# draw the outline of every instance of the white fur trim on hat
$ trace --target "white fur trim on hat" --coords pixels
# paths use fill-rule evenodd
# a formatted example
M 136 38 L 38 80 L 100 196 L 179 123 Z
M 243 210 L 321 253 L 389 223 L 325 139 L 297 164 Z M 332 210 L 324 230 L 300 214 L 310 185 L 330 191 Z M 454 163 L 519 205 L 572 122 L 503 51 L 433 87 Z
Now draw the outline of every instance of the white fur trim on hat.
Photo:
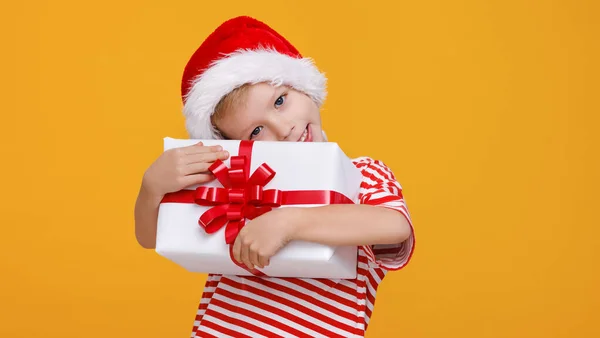
M 185 97 L 183 112 L 186 119 L 186 128 L 192 139 L 222 139 L 221 135 L 211 123 L 211 118 L 216 106 L 223 97 L 242 85 L 266 82 L 277 86 L 286 85 L 306 94 L 320 107 L 326 98 L 326 78 L 316 67 L 310 58 L 295 58 L 272 50 L 262 49 L 260 50 L 240 50 L 214 62 L 207 70 L 194 80 L 192 87 Z

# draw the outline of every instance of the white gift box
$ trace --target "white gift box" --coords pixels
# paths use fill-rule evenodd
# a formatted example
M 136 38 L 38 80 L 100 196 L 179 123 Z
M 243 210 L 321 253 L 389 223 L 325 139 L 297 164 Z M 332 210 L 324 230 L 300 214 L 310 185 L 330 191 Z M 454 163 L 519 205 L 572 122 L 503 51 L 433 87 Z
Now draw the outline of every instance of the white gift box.
M 354 203 L 358 203 L 358 196 L 362 175 L 336 143 L 326 142 L 312 143 L 290 142 L 266 142 L 258 141 L 252 143 L 252 147 L 249 176 L 264 162 L 275 171 L 274 177 L 264 186 L 264 190 L 273 189 L 290 192 L 315 190 L 324 191 L 334 191 L 342 194 Z M 210 234 L 198 223 L 199 217 L 214 206 L 205 206 L 194 203 L 167 202 L 160 205 L 158 217 L 156 249 L 157 253 L 192 272 L 234 275 L 253 275 L 248 271 L 240 267 L 233 262 L 230 256 L 229 247 L 225 240 L 225 226 Z M 356 277 L 357 257 L 357 246 L 333 247 L 312 242 L 292 241 L 272 257 L 269 265 L 260 271 L 268 276 L 276 277 L 323 278 L 351 279 Z M 200 140 L 207 146 L 220 145 L 233 156 L 239 155 L 240 141 L 226 140 Z M 199 140 L 164 138 L 164 151 L 197 143 Z M 316 207 L 324 204 L 290 204 L 279 207 Z M 200 186 L 224 188 L 218 179 Z M 231 164 L 229 159 L 222 162 L 229 168 Z M 191 186 L 185 190 L 195 190 L 198 186 Z M 252 220 L 245 219 L 246 224 Z

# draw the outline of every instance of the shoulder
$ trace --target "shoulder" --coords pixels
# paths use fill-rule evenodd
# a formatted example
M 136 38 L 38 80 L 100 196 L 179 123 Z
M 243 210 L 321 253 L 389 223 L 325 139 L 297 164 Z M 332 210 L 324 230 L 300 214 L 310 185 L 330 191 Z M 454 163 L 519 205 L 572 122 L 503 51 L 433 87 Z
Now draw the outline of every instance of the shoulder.
M 390 180 L 394 180 L 396 179 L 392 171 L 383 161 L 374 159 L 370 157 L 364 156 L 362 157 L 352 158 L 352 163 L 359 169 L 360 169 L 363 175 L 369 176 L 374 175 L 381 178 Z
M 357 166 L 375 166 L 384 167 L 389 169 L 385 163 L 383 161 L 371 158 L 372 157 L 365 156 L 361 156 L 363 157 L 359 157 L 351 159 L 352 162 Z

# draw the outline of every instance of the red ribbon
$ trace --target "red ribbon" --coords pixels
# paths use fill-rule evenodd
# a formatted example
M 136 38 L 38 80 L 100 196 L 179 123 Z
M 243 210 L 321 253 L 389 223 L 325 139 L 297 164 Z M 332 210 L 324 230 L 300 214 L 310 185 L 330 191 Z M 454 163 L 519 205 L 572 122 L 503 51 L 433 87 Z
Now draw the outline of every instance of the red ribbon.
M 318 190 L 286 191 L 275 189 L 264 190 L 264 187 L 272 180 L 276 173 L 265 163 L 261 164 L 252 175 L 249 175 L 252 152 L 253 141 L 243 139 L 240 143 L 238 155 L 230 158 L 231 168 L 227 167 L 222 161 L 218 160 L 209 168 L 223 187 L 199 187 L 194 190 L 183 190 L 165 195 L 160 203 L 194 203 L 199 205 L 212 207 L 201 215 L 198 222 L 208 234 L 216 232 L 225 225 L 225 242 L 230 245 L 230 254 L 233 261 L 238 265 L 248 270 L 244 265 L 234 261 L 231 251 L 232 245 L 247 219 L 251 220 L 277 207 L 284 205 L 313 204 L 353 204 L 352 200 L 340 193 L 333 191 Z

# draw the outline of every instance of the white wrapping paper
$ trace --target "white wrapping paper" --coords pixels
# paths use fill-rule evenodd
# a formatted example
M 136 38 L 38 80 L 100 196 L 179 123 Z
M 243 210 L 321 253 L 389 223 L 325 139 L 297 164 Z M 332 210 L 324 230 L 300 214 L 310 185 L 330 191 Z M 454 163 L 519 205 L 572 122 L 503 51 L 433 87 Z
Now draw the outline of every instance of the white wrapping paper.
M 275 176 L 264 188 L 288 191 L 299 190 L 329 190 L 341 193 L 356 203 L 362 176 L 360 172 L 343 152 L 336 143 L 262 142 L 254 142 L 250 168 L 250 175 L 264 162 L 276 172 Z M 164 203 L 160 205 L 158 218 L 156 252 L 166 258 L 192 272 L 234 275 L 251 275 L 251 273 L 239 267 L 230 260 L 229 245 L 225 242 L 225 227 L 212 234 L 207 234 L 198 223 L 198 218 L 211 207 L 185 203 Z M 270 265 L 260 270 L 265 274 L 272 277 L 328 278 L 352 279 L 356 277 L 357 247 L 332 247 L 310 242 L 292 241 L 271 258 Z M 206 145 L 220 145 L 233 156 L 237 155 L 240 141 L 224 140 L 201 140 Z M 164 150 L 196 144 L 199 140 L 164 138 Z M 221 187 L 223 186 L 216 180 L 202 186 Z M 319 204 L 286 206 L 280 207 L 315 207 Z M 230 168 L 230 161 L 226 159 L 225 164 Z M 193 186 L 185 189 L 193 190 L 198 186 Z

